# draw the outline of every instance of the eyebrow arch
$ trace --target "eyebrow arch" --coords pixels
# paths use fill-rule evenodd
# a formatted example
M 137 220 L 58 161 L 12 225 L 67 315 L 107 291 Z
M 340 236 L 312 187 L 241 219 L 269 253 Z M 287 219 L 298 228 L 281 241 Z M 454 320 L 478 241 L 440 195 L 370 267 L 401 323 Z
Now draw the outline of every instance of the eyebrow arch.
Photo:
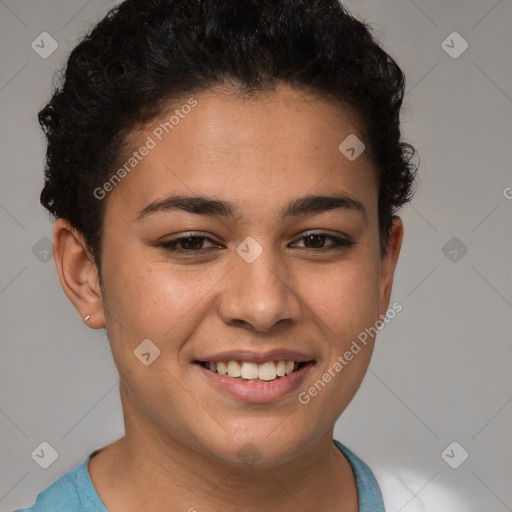
M 192 213 L 209 216 L 234 217 L 240 215 L 237 207 L 231 203 L 221 200 L 198 195 L 194 196 L 187 196 L 174 194 L 162 200 L 153 202 L 141 209 L 135 220 L 139 221 L 154 213 L 179 209 Z M 290 201 L 280 212 L 281 220 L 290 217 L 295 217 L 307 214 L 317 214 L 336 209 L 344 209 L 359 212 L 367 219 L 365 206 L 360 202 L 343 194 L 333 195 L 307 195 Z

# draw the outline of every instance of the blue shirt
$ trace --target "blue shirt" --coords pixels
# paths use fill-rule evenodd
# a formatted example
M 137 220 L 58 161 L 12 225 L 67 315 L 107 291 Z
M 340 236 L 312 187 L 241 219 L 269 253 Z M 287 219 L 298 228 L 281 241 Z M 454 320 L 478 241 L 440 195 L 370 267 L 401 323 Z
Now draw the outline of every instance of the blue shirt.
M 92 452 L 82 463 L 73 470 L 63 475 L 37 496 L 34 505 L 27 509 L 18 509 L 12 512 L 109 512 L 96 491 L 90 478 L 87 466 L 89 459 L 97 452 Z M 359 503 L 359 512 L 385 512 L 383 500 L 377 481 L 367 465 L 347 448 L 336 440 L 332 441 L 340 449 L 349 462 L 355 474 Z

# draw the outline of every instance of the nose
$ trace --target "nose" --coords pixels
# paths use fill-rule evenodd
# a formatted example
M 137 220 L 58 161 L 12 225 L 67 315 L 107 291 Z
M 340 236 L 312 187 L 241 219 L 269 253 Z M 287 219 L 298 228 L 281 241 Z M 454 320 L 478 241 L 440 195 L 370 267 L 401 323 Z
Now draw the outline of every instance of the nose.
M 248 328 L 255 331 L 264 332 L 272 331 L 277 324 L 281 325 L 297 322 L 301 315 L 301 304 L 293 288 L 293 281 L 285 266 L 278 261 L 278 257 L 273 255 L 268 251 L 264 251 L 253 263 L 248 263 L 241 258 L 236 260 L 233 267 L 224 280 L 225 286 L 222 291 L 218 303 L 218 311 L 223 322 L 228 325 Z

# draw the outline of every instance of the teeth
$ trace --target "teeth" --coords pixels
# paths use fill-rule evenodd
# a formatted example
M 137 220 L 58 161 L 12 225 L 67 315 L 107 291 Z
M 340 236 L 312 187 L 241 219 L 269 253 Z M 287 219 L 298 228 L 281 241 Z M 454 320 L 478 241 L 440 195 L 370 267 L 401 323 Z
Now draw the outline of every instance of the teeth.
M 254 379 L 258 378 L 259 372 L 259 368 L 258 370 L 259 365 L 256 363 L 243 361 L 241 367 L 241 376 L 246 379 Z
M 214 372 L 231 377 L 244 379 L 250 381 L 270 381 L 274 380 L 278 377 L 283 377 L 292 373 L 297 369 L 299 364 L 291 360 L 287 360 L 271 361 L 260 364 L 245 361 L 241 362 L 232 360 L 225 362 L 208 362 L 203 365 Z
M 216 367 L 217 365 L 216 371 L 221 375 L 227 375 L 228 373 L 228 368 L 226 363 L 224 362 L 217 362 Z
M 277 376 L 275 363 L 271 361 L 271 362 L 266 363 L 259 365 L 258 374 L 258 378 L 261 380 L 267 381 L 274 380 Z
M 241 375 L 241 371 L 240 364 L 236 361 L 229 361 L 227 365 L 228 371 L 228 376 L 233 377 L 240 377 Z

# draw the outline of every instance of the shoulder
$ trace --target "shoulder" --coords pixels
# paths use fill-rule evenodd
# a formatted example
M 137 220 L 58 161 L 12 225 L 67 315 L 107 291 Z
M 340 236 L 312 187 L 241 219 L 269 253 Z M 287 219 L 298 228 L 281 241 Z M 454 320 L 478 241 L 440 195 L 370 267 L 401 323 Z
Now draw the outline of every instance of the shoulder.
M 89 476 L 87 466 L 90 455 L 84 461 L 75 468 L 67 473 L 63 474 L 48 487 L 37 495 L 35 502 L 30 508 L 18 509 L 12 512 L 51 512 L 60 511 L 73 512 L 104 511 L 108 512 L 95 490 Z
M 334 444 L 340 449 L 347 459 L 351 466 L 355 476 L 357 485 L 358 495 L 360 506 L 360 512 L 385 512 L 384 504 L 380 488 L 375 477 L 369 467 L 357 456 L 345 446 L 336 440 L 333 440 Z

